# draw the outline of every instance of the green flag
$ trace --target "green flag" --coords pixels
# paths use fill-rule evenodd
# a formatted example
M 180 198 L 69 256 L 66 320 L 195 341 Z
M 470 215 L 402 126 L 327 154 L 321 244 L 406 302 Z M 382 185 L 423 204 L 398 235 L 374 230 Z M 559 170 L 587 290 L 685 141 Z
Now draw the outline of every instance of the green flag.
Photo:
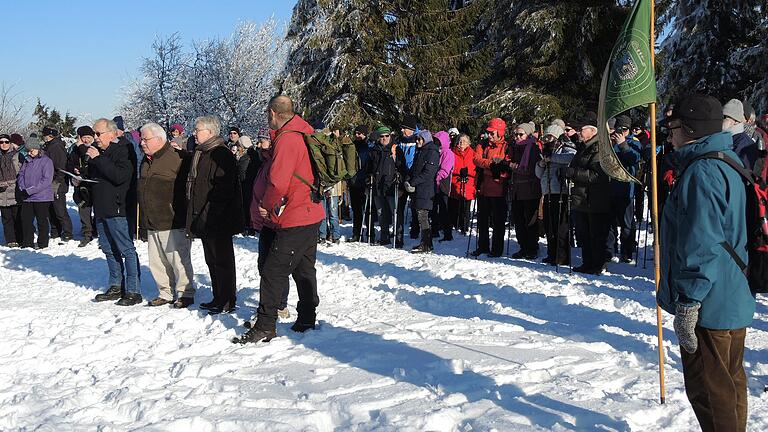
M 609 176 L 620 181 L 632 181 L 640 183 L 624 169 L 613 149 L 608 130 L 607 120 L 631 108 L 656 102 L 656 89 L 655 72 L 653 68 L 650 44 L 651 12 L 651 0 L 637 0 L 620 33 L 604 73 L 601 87 L 598 114 L 599 132 L 599 150 L 600 164 Z

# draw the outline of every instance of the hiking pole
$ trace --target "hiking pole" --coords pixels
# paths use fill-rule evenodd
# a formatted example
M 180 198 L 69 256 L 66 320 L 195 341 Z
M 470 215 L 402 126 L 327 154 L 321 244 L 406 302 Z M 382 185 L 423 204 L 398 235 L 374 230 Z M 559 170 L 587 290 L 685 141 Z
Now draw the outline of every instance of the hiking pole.
M 473 202 L 473 203 L 471 207 L 471 214 L 469 224 L 468 236 L 467 249 L 464 257 L 468 257 L 471 244 L 472 234 L 472 228 L 474 224 L 475 212 L 476 214 L 477 206 L 477 197 Z
M 572 182 L 567 178 L 567 188 L 568 192 L 567 201 L 568 234 L 569 253 L 568 260 L 569 274 L 573 273 L 572 257 L 572 253 L 571 251 L 575 245 L 575 229 L 572 217 L 571 197 L 572 189 Z
M 645 213 L 641 211 L 641 219 L 638 224 L 637 229 L 636 236 L 635 234 L 636 242 L 635 254 L 636 258 L 635 267 L 637 268 L 639 264 L 639 244 L 641 236 L 642 227 L 643 219 L 642 214 Z M 644 194 L 646 191 L 644 187 L 644 189 Z
M 461 201 L 460 208 L 460 214 L 457 214 L 456 220 L 454 226 L 458 228 L 463 231 L 462 229 L 466 226 L 466 201 L 465 197 L 466 189 L 466 179 L 460 177 L 460 197 Z M 459 221 L 463 221 L 465 223 L 460 224 Z

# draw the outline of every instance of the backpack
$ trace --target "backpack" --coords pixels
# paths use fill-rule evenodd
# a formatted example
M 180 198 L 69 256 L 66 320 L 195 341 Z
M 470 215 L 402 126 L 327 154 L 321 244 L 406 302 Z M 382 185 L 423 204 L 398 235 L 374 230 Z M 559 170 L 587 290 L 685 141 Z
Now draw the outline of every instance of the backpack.
M 731 244 L 726 241 L 721 242 L 721 246 L 725 249 L 747 277 L 749 287 L 753 293 L 768 293 L 768 184 L 762 179 L 758 177 L 723 152 L 709 152 L 695 158 L 686 165 L 680 173 L 680 176 L 694 162 L 701 159 L 716 159 L 724 162 L 738 172 L 744 182 L 746 193 L 746 216 L 747 238 L 748 264 L 744 263 Z
M 321 202 L 325 191 L 331 188 L 340 181 L 350 179 L 356 172 L 356 150 L 351 140 L 347 139 L 333 139 L 321 132 L 309 134 L 291 130 L 287 130 L 281 133 L 292 132 L 301 134 L 307 148 L 315 180 L 314 185 L 296 173 L 292 175 L 311 189 L 313 202 Z

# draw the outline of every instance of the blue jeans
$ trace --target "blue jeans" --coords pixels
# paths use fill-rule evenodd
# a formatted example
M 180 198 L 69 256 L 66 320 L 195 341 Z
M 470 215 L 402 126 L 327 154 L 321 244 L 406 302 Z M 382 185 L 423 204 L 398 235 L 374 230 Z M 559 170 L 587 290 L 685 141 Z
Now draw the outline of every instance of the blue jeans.
M 325 209 L 326 218 L 320 225 L 319 232 L 319 236 L 321 239 L 325 239 L 327 235 L 327 231 L 328 221 L 330 221 L 331 229 L 331 236 L 332 240 L 336 240 L 340 238 L 340 230 L 338 213 L 339 197 L 337 196 L 333 196 L 331 197 L 324 197 L 322 202 Z
M 98 241 L 100 249 L 104 252 L 109 270 L 109 286 L 121 286 L 125 293 L 139 293 L 139 280 L 140 274 L 138 258 L 133 242 L 130 235 L 126 217 L 112 217 L 110 218 L 96 218 L 96 224 L 99 234 Z

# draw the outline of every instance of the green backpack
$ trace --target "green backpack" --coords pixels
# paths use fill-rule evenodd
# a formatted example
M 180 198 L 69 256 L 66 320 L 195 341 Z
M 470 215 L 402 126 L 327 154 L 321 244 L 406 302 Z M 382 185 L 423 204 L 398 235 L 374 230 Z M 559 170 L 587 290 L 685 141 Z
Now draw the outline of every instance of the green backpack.
M 287 130 L 286 132 L 294 132 L 302 135 L 307 148 L 315 180 L 314 185 L 295 172 L 293 176 L 312 189 L 312 198 L 314 202 L 320 202 L 325 191 L 341 181 L 351 179 L 356 172 L 356 162 L 357 156 L 355 146 L 349 138 L 334 139 L 320 132 L 311 134 Z

